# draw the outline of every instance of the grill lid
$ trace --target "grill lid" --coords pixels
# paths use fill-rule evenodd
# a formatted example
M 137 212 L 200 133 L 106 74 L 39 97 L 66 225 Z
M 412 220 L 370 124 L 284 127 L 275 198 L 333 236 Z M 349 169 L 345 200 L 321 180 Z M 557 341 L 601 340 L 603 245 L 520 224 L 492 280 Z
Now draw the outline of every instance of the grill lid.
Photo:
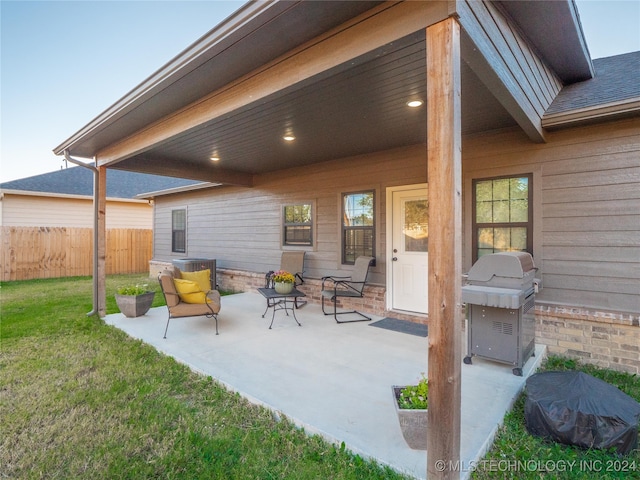
M 527 252 L 502 252 L 481 256 L 468 272 L 468 282 L 488 282 L 494 277 L 498 277 L 519 279 L 523 279 L 532 274 L 536 269 L 531 255 Z
M 499 308 L 518 309 L 522 305 L 527 297 L 530 293 L 518 288 L 518 289 L 501 288 L 473 285 L 466 285 L 462 287 L 461 300 L 465 303 Z

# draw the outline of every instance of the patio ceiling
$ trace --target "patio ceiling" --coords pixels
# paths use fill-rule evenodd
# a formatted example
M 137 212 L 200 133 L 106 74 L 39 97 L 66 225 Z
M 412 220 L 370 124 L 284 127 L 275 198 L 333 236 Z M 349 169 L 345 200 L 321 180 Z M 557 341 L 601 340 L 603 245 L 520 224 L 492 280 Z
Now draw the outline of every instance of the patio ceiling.
M 449 16 L 456 2 L 387 2 L 375 1 L 300 1 L 249 2 L 53 150 L 57 153 L 95 159 L 100 166 L 214 182 L 251 185 L 252 175 L 408 145 L 426 143 L 426 105 L 412 110 L 405 103 L 416 97 L 426 100 L 425 27 Z M 498 2 L 504 15 L 511 16 L 563 82 L 589 77 L 590 68 L 573 1 L 560 0 L 551 2 Z M 475 74 L 465 61 L 477 68 L 478 48 L 462 28 L 462 134 L 467 134 L 518 125 L 531 129 L 526 133 L 536 142 L 541 132 L 507 101 L 492 83 L 486 88 L 486 71 Z M 295 135 L 295 142 L 284 142 L 282 136 L 289 131 Z M 220 159 L 215 164 L 209 159 L 214 155 Z M 501 96 L 500 103 L 491 92 Z M 303 58 L 299 69 L 296 59 Z
M 416 108 L 407 107 L 407 101 L 415 99 L 426 101 L 426 69 L 425 32 L 421 31 L 375 50 L 296 85 L 182 133 L 140 154 L 117 163 L 113 167 L 176 176 L 188 174 L 190 178 L 215 182 L 217 169 L 246 174 L 260 174 L 286 168 L 426 142 L 426 105 Z M 517 124 L 464 62 L 462 68 L 462 130 L 464 134 L 513 126 Z M 293 133 L 296 141 L 288 142 L 283 140 L 284 133 Z M 220 159 L 214 163 L 210 158 L 214 155 Z

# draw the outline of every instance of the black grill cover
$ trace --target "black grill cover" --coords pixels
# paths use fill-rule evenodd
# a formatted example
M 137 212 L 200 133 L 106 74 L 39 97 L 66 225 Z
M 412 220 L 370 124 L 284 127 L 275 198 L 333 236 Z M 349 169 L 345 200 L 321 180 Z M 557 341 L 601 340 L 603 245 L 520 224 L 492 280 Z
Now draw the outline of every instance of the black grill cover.
M 580 372 L 566 371 L 568 372 L 545 372 L 532 375 L 526 382 L 525 420 L 527 429 L 531 434 L 562 443 L 588 448 L 615 448 L 619 454 L 625 455 L 638 447 L 638 427 L 640 419 L 640 404 L 617 388 L 590 375 Z

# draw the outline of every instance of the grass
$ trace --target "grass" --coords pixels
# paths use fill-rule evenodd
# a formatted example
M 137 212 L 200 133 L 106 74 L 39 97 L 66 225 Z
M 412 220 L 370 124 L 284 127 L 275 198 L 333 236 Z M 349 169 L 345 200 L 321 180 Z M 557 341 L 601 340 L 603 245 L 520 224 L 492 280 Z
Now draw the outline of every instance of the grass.
M 250 404 L 238 395 L 229 392 L 212 379 L 196 374 L 167 356 L 86 314 L 91 310 L 91 279 L 84 277 L 1 283 L 0 328 L 0 478 L 127 479 L 398 479 L 406 477 L 328 443 L 317 436 L 308 436 L 285 419 L 278 422 L 268 410 Z M 640 479 L 640 452 L 621 458 L 608 451 L 588 450 L 546 442 L 527 433 L 524 421 L 524 394 L 507 415 L 492 448 L 471 474 L 475 480 L 502 479 Z M 640 402 L 640 377 L 596 368 L 558 357 L 550 357 L 543 368 L 549 370 L 581 370 L 609 382 Z M 143 276 L 108 276 L 107 281 L 107 313 L 118 312 L 113 295 L 119 285 L 147 282 L 159 292 L 158 283 Z M 157 294 L 153 306 L 163 305 L 162 294 Z
M 268 410 L 249 403 L 238 395 L 229 392 L 214 380 L 197 374 L 170 358 L 86 313 L 91 311 L 91 278 L 64 278 L 1 283 L 0 382 L 0 477 L 26 479 L 46 478 L 81 479 L 121 478 L 126 479 L 162 478 L 167 479 L 395 479 L 406 478 L 389 469 L 355 455 L 316 436 L 309 436 L 285 419 L 277 421 Z M 118 312 L 113 296 L 118 285 L 147 281 L 145 276 L 108 276 L 107 283 L 107 313 Z M 156 295 L 154 306 L 163 305 L 162 295 Z M 149 287 L 158 288 L 152 279 Z
M 515 478 L 524 480 L 545 479 L 573 480 L 610 479 L 640 479 L 640 449 L 624 457 L 617 456 L 613 450 L 584 449 L 543 440 L 528 433 L 525 426 L 524 407 L 527 393 L 522 393 L 514 407 L 505 417 L 504 425 L 500 429 L 492 448 L 481 462 L 476 465 L 477 469 L 471 477 L 476 480 L 484 480 L 502 478 Z M 640 402 L 640 377 L 636 375 L 598 368 L 591 365 L 582 364 L 575 360 L 554 356 L 550 356 L 542 367 L 541 371 L 554 371 L 579 370 L 601 379 L 615 386 L 636 400 Z

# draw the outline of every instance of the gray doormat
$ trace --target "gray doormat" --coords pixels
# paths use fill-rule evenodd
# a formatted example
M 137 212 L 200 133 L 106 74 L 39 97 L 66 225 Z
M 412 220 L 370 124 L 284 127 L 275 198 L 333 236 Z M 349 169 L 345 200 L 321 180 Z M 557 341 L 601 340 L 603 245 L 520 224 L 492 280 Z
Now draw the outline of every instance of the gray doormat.
M 389 317 L 386 317 L 378 321 L 368 324 L 372 326 L 408 334 L 424 337 L 428 336 L 428 325 L 419 324 L 412 322 Z

